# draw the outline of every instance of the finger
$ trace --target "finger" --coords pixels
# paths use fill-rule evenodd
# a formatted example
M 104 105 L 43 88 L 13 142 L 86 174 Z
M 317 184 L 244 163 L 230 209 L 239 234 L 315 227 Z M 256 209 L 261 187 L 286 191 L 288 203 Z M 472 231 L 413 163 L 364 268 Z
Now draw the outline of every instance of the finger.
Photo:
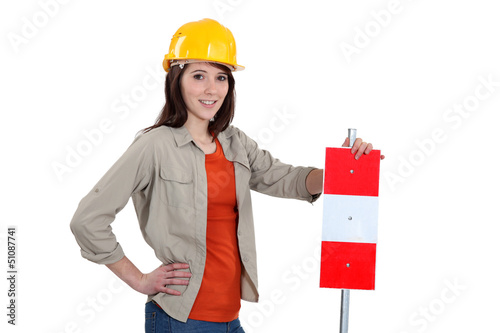
M 353 144 L 351 149 L 351 153 L 354 154 L 357 152 L 363 142 L 361 138 L 357 138 Z
M 373 145 L 370 143 L 368 143 L 366 148 L 364 152 L 365 155 L 366 153 L 366 155 L 370 153 L 373 149 Z
M 165 275 L 166 278 L 172 278 L 176 277 L 183 278 L 189 278 L 193 275 L 189 272 L 177 271 L 169 271 L 171 272 L 167 272 Z
M 165 287 L 159 288 L 159 292 L 161 292 L 172 295 L 179 296 L 182 294 L 181 292 L 164 286 Z
M 346 138 L 343 144 L 342 143 L 342 147 L 349 147 L 349 137 L 346 137 Z
M 366 142 L 362 142 L 359 148 L 356 153 L 355 158 L 356 160 L 360 158 L 364 153 L 368 145 Z
M 187 285 L 189 284 L 189 280 L 179 279 L 167 279 L 165 285 Z
M 381 155 L 381 160 L 385 159 L 385 155 Z
M 171 271 L 181 269 L 187 269 L 189 268 L 189 264 L 185 263 L 174 263 L 166 265 L 164 267 L 165 272 L 166 271 Z

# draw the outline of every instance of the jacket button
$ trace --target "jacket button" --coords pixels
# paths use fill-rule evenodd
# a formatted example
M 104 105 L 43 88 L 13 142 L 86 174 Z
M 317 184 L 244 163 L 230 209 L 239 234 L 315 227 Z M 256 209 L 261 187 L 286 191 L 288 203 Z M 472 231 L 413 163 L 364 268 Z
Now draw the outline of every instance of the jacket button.
M 244 262 L 248 262 L 249 261 L 248 257 L 244 257 L 243 260 Z

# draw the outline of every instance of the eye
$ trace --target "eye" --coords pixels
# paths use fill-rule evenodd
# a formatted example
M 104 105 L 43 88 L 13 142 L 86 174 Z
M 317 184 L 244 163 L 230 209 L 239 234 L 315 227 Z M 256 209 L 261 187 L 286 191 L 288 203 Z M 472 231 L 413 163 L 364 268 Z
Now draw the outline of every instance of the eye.
M 201 80 L 203 79 L 203 75 L 199 74 L 196 74 L 192 77 L 196 80 Z
M 227 76 L 225 75 L 221 75 L 216 78 L 220 81 L 226 81 L 227 80 Z

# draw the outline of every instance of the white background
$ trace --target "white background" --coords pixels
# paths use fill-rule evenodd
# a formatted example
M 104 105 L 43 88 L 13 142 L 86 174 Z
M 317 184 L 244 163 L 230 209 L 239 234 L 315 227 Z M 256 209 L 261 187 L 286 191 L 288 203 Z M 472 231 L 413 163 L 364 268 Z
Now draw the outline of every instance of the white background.
M 164 102 L 163 85 L 151 78 L 151 71 L 164 78 L 161 65 L 173 33 L 184 23 L 208 17 L 216 19 L 231 29 L 238 44 L 238 62 L 247 68 L 236 74 L 237 108 L 234 123 L 284 162 L 322 167 L 325 146 L 341 146 L 349 127 L 358 128 L 358 136 L 371 142 L 386 155 L 381 172 L 376 291 L 351 291 L 350 332 L 498 332 L 499 265 L 498 168 L 498 142 L 495 131 L 500 121 L 500 58 L 498 10 L 490 0 L 271 1 L 260 0 L 156 1 L 82 1 L 29 0 L 13 2 L 2 1 L 0 9 L 1 35 L 1 97 L 2 191 L 0 229 L 0 265 L 7 276 L 7 226 L 17 226 L 18 285 L 16 327 L 7 324 L 7 278 L 0 283 L 1 332 L 142 332 L 145 297 L 122 285 L 107 268 L 83 259 L 68 225 L 79 201 L 129 146 L 138 130 L 152 125 Z M 244 302 L 240 313 L 246 332 L 337 332 L 339 323 L 340 290 L 320 289 L 318 252 L 321 236 L 322 198 L 315 205 L 254 194 L 261 300 L 260 305 Z M 131 201 L 112 225 L 129 258 L 144 272 L 152 271 L 159 263 L 141 237 Z M 94 131 L 104 121 L 112 125 L 100 140 L 89 146 L 84 132 Z M 68 166 L 69 151 L 87 148 L 85 155 Z M 53 167 L 59 163 L 68 167 L 59 177 Z M 355 49 L 349 56 L 341 47 Z M 123 100 L 133 95 L 130 107 Z

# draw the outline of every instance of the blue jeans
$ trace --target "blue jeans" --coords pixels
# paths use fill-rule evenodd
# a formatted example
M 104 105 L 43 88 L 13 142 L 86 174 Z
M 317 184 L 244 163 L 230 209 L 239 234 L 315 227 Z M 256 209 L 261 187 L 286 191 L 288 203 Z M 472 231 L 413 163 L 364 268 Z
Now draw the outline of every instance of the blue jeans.
M 229 322 L 211 322 L 188 319 L 186 323 L 178 321 L 171 317 L 155 304 L 153 301 L 146 303 L 145 312 L 145 333 L 175 333 L 179 332 L 188 333 L 244 333 L 244 331 L 240 324 L 239 318 Z

